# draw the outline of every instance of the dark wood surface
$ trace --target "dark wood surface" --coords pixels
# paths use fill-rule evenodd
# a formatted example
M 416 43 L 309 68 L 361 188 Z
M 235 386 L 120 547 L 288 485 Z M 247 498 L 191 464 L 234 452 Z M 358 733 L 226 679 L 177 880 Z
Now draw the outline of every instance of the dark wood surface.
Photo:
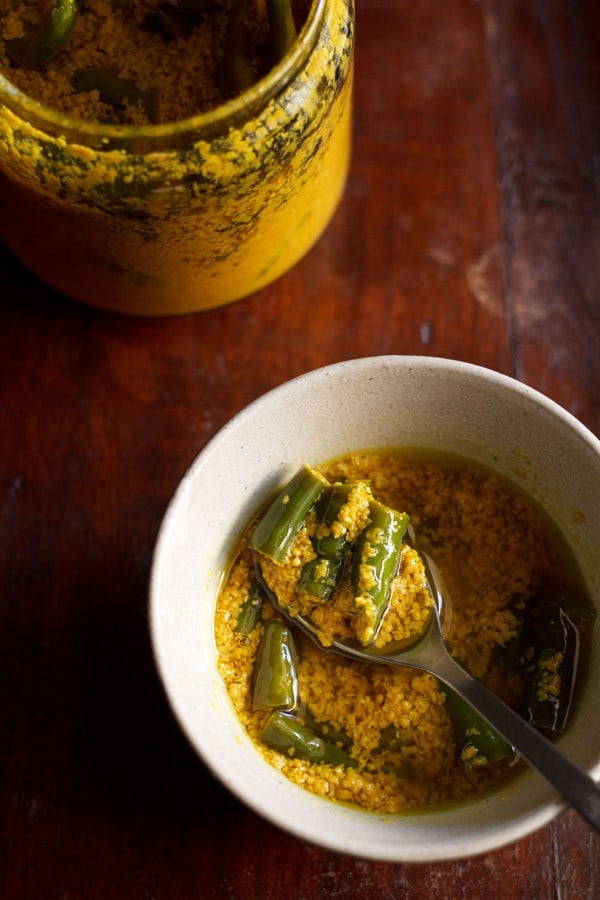
M 600 36 L 597 0 L 413 0 L 358 0 L 354 159 L 345 199 L 323 239 L 292 272 L 262 293 L 222 310 L 174 319 L 137 321 L 99 313 L 72 303 L 45 287 L 0 247 L 0 372 L 1 584 L 0 892 L 11 900 L 187 900 L 191 898 L 495 898 L 594 898 L 600 896 L 600 838 L 571 811 L 513 846 L 478 858 L 435 865 L 388 865 L 339 856 L 303 843 L 267 824 L 234 800 L 197 759 L 170 715 L 152 664 L 146 617 L 148 577 L 153 541 L 172 491 L 199 449 L 235 412 L 266 390 L 299 373 L 332 362 L 362 355 L 422 353 L 476 362 L 516 377 L 548 394 L 600 435 L 600 208 L 598 200 Z

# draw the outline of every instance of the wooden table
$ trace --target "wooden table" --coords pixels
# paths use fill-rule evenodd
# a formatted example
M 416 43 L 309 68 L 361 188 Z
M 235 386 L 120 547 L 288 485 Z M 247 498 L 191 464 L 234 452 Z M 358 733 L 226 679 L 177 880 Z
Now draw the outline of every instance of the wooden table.
M 600 36 L 597 0 L 413 0 L 363 0 L 357 12 L 355 152 L 345 199 L 324 238 L 292 272 L 259 294 L 222 310 L 175 319 L 141 320 L 115 317 L 79 307 L 36 280 L 4 249 L 0 251 L 1 492 L 1 834 L 0 891 L 9 900 L 187 900 L 191 898 L 487 898 L 594 898 L 600 896 L 600 838 L 571 811 L 521 842 L 479 858 L 434 865 L 388 865 L 335 855 L 287 836 L 236 802 L 197 759 L 171 717 L 153 666 L 146 619 L 148 578 L 153 542 L 167 502 L 189 463 L 220 426 L 257 395 L 299 373 L 338 360 L 373 354 L 430 354 L 475 362 L 516 377 L 552 397 L 600 435 L 600 207 L 598 203 Z

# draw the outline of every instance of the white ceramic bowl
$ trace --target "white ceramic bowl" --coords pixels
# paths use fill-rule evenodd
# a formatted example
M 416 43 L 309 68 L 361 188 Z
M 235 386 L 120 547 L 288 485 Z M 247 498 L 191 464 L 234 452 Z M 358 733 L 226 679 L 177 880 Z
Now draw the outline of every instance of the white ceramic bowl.
M 166 514 L 156 546 L 150 585 L 150 624 L 156 662 L 175 716 L 203 761 L 228 789 L 255 811 L 300 838 L 331 849 L 371 859 L 404 862 L 434 862 L 486 852 L 517 839 L 544 825 L 563 807 L 555 792 L 540 776 L 529 770 L 500 792 L 446 811 L 388 817 L 360 811 L 312 795 L 289 781 L 264 761 L 238 721 L 217 672 L 213 619 L 216 595 L 235 540 L 249 519 L 278 485 L 286 480 L 302 462 L 321 463 L 353 449 L 420 446 L 464 454 L 518 481 L 557 521 L 576 554 L 596 608 L 600 608 L 600 442 L 572 416 L 547 398 L 514 380 L 474 365 L 436 358 L 383 356 L 338 363 L 303 375 L 269 392 L 234 417 L 203 449 L 178 488 Z M 600 685 L 599 634 L 596 628 L 587 683 L 572 725 L 559 744 L 566 755 L 597 778 L 600 774 L 600 719 L 597 714 Z

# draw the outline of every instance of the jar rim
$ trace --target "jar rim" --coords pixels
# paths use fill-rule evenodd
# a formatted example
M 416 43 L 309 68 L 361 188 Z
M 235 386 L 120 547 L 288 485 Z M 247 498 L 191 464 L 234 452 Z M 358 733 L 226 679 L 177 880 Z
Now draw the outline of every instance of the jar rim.
M 33 126 L 73 142 L 109 149 L 126 143 L 146 152 L 155 145 L 165 150 L 165 143 L 185 143 L 193 134 L 195 140 L 209 139 L 229 128 L 248 120 L 256 110 L 266 105 L 270 99 L 289 83 L 302 67 L 316 42 L 321 27 L 327 0 L 312 0 L 309 12 L 297 39 L 286 55 L 262 78 L 241 94 L 211 109 L 187 118 L 166 123 L 142 125 L 125 125 L 95 122 L 66 114 L 44 105 L 19 89 L 0 71 L 0 101 L 18 115 L 25 117 Z

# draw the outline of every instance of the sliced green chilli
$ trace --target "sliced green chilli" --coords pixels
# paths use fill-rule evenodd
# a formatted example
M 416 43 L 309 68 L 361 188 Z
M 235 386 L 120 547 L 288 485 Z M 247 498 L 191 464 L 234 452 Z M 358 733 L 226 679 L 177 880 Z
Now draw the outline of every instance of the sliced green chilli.
M 251 581 L 247 596 L 240 609 L 236 623 L 235 632 L 246 635 L 250 634 L 254 629 L 260 620 L 262 607 L 265 597 L 265 592 L 256 577 Z
M 446 708 L 452 724 L 456 742 L 459 749 L 459 755 L 466 773 L 470 774 L 497 762 L 511 758 L 515 754 L 512 746 L 488 724 L 486 720 L 474 710 L 471 706 L 456 693 L 446 686 L 442 686 L 446 699 Z
M 357 633 L 358 640 L 364 645 L 371 643 L 375 638 L 389 603 L 392 582 L 398 571 L 402 541 L 410 520 L 407 514 L 397 512 L 377 501 L 371 501 L 370 506 L 370 520 L 359 536 L 354 546 L 353 551 L 351 580 L 354 597 L 354 608 L 359 615 L 361 623 Z
M 316 537 L 312 539 L 316 557 L 304 565 L 298 586 L 300 591 L 304 591 L 320 602 L 326 603 L 330 601 L 343 576 L 346 554 L 349 545 L 346 529 L 332 529 L 349 497 L 354 485 L 350 483 L 336 483 L 326 488 L 320 496 L 317 506 L 317 515 L 319 522 Z
M 252 706 L 255 711 L 273 709 L 294 710 L 298 704 L 297 654 L 292 633 L 289 627 L 280 619 L 271 619 L 265 625 L 257 651 L 254 667 L 254 676 Z
M 533 673 L 527 705 L 529 721 L 537 727 L 554 735 L 561 733 L 564 728 L 571 703 L 576 677 L 579 652 L 579 632 L 566 610 L 557 601 L 544 601 L 536 604 L 533 617 L 534 647 Z
M 306 760 L 313 763 L 320 763 L 336 766 L 356 767 L 357 763 L 345 750 L 320 738 L 296 717 L 280 711 L 274 711 L 266 721 L 260 733 L 260 738 L 267 746 L 291 757 Z
M 248 544 L 249 548 L 269 558 L 277 564 L 281 564 L 285 559 L 311 508 L 324 488 L 328 483 L 324 477 L 305 464 L 278 494 L 271 503 L 253 531 Z

